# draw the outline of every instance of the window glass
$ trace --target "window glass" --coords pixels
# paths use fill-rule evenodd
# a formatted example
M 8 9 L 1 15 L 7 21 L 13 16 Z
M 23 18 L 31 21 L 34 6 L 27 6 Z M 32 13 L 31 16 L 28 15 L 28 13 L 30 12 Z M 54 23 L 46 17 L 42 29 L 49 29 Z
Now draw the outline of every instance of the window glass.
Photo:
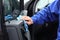
M 16 0 L 19 2 L 20 2 L 20 0 Z
M 45 7 L 47 5 L 53 2 L 55 0 L 39 0 L 37 4 L 36 3 L 36 8 L 35 12 L 37 12 L 37 9 L 41 9 Z
M 24 0 L 24 5 L 29 1 L 31 0 Z
M 5 15 L 12 14 L 12 12 L 14 9 L 18 9 L 19 11 L 19 4 L 20 0 L 3 0 L 4 12 Z
M 9 0 L 3 0 L 4 10 L 4 12 L 5 16 L 7 13 L 8 15 L 11 10 Z
M 11 20 L 17 17 L 20 13 L 20 7 L 19 0 L 3 0 L 4 13 L 5 19 L 6 20 L 10 20 L 11 18 Z

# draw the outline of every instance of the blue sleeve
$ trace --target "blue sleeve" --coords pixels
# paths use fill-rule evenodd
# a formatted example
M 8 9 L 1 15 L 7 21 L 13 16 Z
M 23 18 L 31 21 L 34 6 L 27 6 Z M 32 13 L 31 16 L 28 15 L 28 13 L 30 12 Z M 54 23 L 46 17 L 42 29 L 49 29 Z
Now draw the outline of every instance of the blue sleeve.
M 33 16 L 31 17 L 33 21 L 34 24 L 44 24 L 44 22 L 52 22 L 57 20 L 58 19 L 59 9 L 59 4 L 58 0 L 56 1 L 55 1 L 49 5 L 38 12 Z

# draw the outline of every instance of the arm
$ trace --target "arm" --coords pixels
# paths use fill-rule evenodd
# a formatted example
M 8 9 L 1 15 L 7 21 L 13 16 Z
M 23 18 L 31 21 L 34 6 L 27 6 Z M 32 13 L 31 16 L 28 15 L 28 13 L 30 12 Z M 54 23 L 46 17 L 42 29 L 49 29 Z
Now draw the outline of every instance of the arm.
M 33 21 L 34 24 L 44 24 L 44 22 L 52 22 L 58 20 L 58 16 L 59 6 L 58 0 L 56 1 L 55 1 L 51 4 L 49 5 L 45 8 L 38 12 L 33 16 L 31 17 Z

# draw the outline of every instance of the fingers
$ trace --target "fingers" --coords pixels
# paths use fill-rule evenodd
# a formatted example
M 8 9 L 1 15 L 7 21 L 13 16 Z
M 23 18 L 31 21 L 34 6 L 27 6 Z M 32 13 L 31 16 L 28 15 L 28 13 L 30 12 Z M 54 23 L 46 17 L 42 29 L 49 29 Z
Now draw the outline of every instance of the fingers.
M 22 19 L 25 20 L 28 25 L 34 24 L 33 23 L 33 22 L 31 18 L 27 16 L 23 16 Z
M 29 25 L 33 24 L 33 22 L 34 21 L 30 20 L 25 22 Z
M 23 16 L 22 19 L 28 21 L 31 19 L 27 16 Z
M 34 24 L 31 22 L 25 22 L 29 25 Z
M 22 16 L 22 19 L 25 20 L 27 19 L 26 16 Z

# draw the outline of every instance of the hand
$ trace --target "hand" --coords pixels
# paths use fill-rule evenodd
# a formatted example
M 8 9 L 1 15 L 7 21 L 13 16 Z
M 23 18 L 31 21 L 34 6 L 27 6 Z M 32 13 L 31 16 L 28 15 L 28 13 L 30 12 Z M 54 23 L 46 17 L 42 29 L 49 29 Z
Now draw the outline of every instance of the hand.
M 33 24 L 33 20 L 28 16 L 22 16 L 22 19 L 25 20 L 28 25 L 29 25 Z

